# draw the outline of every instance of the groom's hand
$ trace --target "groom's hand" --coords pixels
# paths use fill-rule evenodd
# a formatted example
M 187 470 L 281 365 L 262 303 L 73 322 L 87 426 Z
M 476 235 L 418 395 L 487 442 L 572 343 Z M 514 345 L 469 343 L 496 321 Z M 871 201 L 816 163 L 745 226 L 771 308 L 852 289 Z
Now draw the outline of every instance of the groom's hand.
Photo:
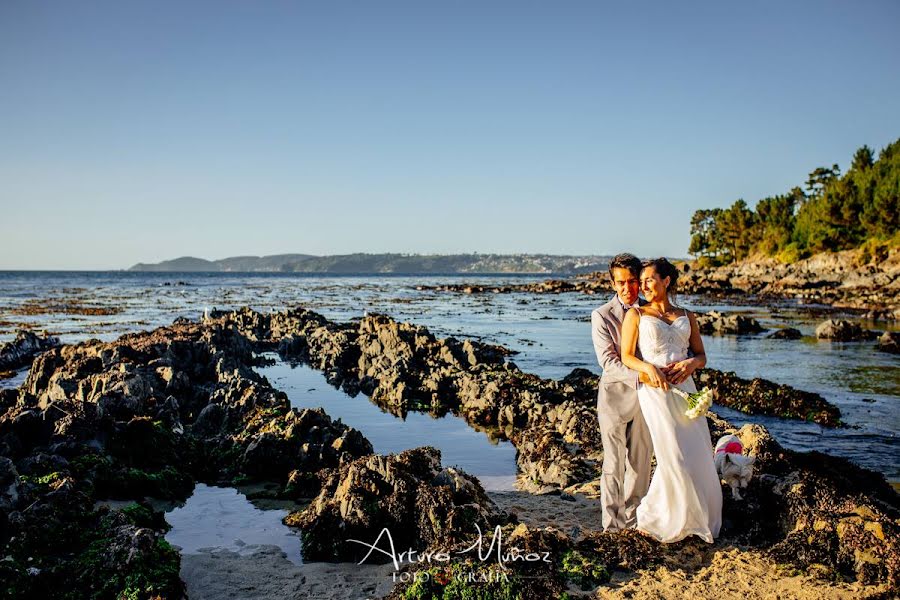
M 639 381 L 642 383 L 651 387 L 658 387 L 657 385 L 653 383 L 647 375 L 646 373 L 640 372 L 639 375 Z

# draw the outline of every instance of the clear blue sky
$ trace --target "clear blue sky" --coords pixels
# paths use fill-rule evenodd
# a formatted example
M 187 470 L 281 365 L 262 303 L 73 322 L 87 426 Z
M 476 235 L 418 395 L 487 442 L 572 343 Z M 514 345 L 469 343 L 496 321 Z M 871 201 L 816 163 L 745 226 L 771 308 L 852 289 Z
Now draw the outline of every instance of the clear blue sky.
M 336 2 L 164 1 L 54 2 L 3 0 L 0 4 L 0 269 L 114 269 L 186 255 L 212 259 L 246 254 L 379 252 L 600 254 L 629 249 L 641 255 L 686 255 L 690 215 L 699 207 L 726 206 L 741 196 L 750 203 L 802 183 L 811 169 L 836 162 L 846 168 L 854 150 L 865 143 L 877 150 L 900 136 L 900 3 L 894 1 L 724 2 Z

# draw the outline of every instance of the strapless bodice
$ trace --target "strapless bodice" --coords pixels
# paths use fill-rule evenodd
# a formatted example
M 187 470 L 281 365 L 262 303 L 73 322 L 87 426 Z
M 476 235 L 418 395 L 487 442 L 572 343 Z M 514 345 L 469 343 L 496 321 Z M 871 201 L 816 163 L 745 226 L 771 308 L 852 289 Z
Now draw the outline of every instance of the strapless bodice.
M 661 367 L 687 358 L 691 328 L 690 319 L 685 315 L 679 316 L 670 324 L 656 317 L 644 314 L 640 316 L 638 345 L 643 360 Z

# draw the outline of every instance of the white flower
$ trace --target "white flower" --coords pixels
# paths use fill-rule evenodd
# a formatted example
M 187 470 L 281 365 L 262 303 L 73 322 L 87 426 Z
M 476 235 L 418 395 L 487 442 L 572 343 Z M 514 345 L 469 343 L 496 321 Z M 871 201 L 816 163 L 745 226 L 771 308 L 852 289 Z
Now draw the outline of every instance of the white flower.
M 686 400 L 688 407 L 684 414 L 690 419 L 694 419 L 705 415 L 712 403 L 714 392 L 707 388 L 695 393 L 689 394 L 678 388 L 673 387 L 672 392 Z

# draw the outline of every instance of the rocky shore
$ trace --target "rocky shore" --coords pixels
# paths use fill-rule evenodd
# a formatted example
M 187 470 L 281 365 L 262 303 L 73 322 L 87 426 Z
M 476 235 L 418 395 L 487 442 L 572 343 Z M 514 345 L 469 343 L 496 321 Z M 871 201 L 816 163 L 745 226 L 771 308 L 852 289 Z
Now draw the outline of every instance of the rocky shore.
M 783 264 L 773 258 L 757 257 L 726 266 L 710 269 L 692 269 L 679 279 L 679 288 L 684 293 L 728 297 L 739 295 L 751 295 L 765 299 L 795 299 L 807 304 L 822 304 L 834 307 L 858 310 L 873 320 L 897 320 L 900 316 L 900 249 L 893 249 L 886 256 L 869 257 L 856 250 L 820 254 L 791 264 Z
M 505 566 L 455 558 L 438 566 L 418 562 L 409 571 L 429 572 L 429 577 L 397 584 L 390 598 L 453 597 L 469 587 L 488 597 L 549 598 L 594 589 L 619 573 L 658 569 L 687 545 L 663 546 L 633 532 L 566 531 L 519 520 L 515 510 L 500 508 L 475 479 L 460 470 L 442 467 L 438 451 L 424 447 L 389 456 L 378 456 L 361 433 L 331 419 L 323 409 L 292 410 L 287 397 L 254 372 L 259 352 L 277 350 L 285 359 L 306 362 L 352 395 L 362 393 L 398 415 L 407 411 L 452 412 L 516 445 L 520 487 L 538 502 L 597 497 L 602 453 L 595 411 L 596 377 L 581 369 L 560 380 L 543 379 L 519 370 L 502 347 L 454 338 L 438 339 L 424 328 L 372 314 L 357 322 L 337 323 L 302 308 L 265 315 L 249 310 L 214 314 L 202 323 L 183 321 L 154 331 L 51 349 L 37 358 L 19 390 L 0 390 L 0 575 L 15 598 L 181 597 L 184 590 L 179 574 L 180 556 L 163 540 L 163 516 L 142 503 L 145 497 L 184 499 L 197 481 L 221 483 L 264 479 L 279 482 L 281 498 L 312 498 L 310 505 L 285 520 L 301 530 L 307 561 L 356 559 L 359 549 L 342 542 L 347 538 L 374 540 L 385 526 L 418 551 L 454 550 L 472 543 L 476 525 L 486 532 L 499 527 L 506 545 L 527 554 L 549 553 L 551 561 L 513 561 Z M 737 430 L 711 414 L 711 436 L 735 431 L 757 459 L 757 474 L 741 503 L 725 495 L 723 536 L 715 546 L 754 552 L 827 581 L 852 580 L 870 597 L 890 597 L 900 591 L 900 500 L 882 476 L 831 456 L 785 450 L 760 426 L 749 425 Z M 106 497 L 136 501 L 121 511 L 94 504 Z M 489 582 L 466 583 L 456 576 L 476 567 Z M 807 404 L 801 404 L 797 416 L 808 418 Z M 734 378 L 729 386 L 753 385 Z
M 738 301 L 748 297 L 760 301 L 798 300 L 802 305 L 822 305 L 856 312 L 871 320 L 900 320 L 900 249 L 893 249 L 885 256 L 871 257 L 856 250 L 820 254 L 791 264 L 784 264 L 771 257 L 753 257 L 734 264 L 713 268 L 698 268 L 697 263 L 681 263 L 682 274 L 678 283 L 680 293 Z M 611 294 L 606 272 L 600 271 L 570 279 L 554 279 L 541 282 L 495 286 L 463 283 L 434 286 L 420 286 L 416 289 L 472 294 L 491 293 L 515 293 L 552 294 L 576 292 L 590 294 Z

